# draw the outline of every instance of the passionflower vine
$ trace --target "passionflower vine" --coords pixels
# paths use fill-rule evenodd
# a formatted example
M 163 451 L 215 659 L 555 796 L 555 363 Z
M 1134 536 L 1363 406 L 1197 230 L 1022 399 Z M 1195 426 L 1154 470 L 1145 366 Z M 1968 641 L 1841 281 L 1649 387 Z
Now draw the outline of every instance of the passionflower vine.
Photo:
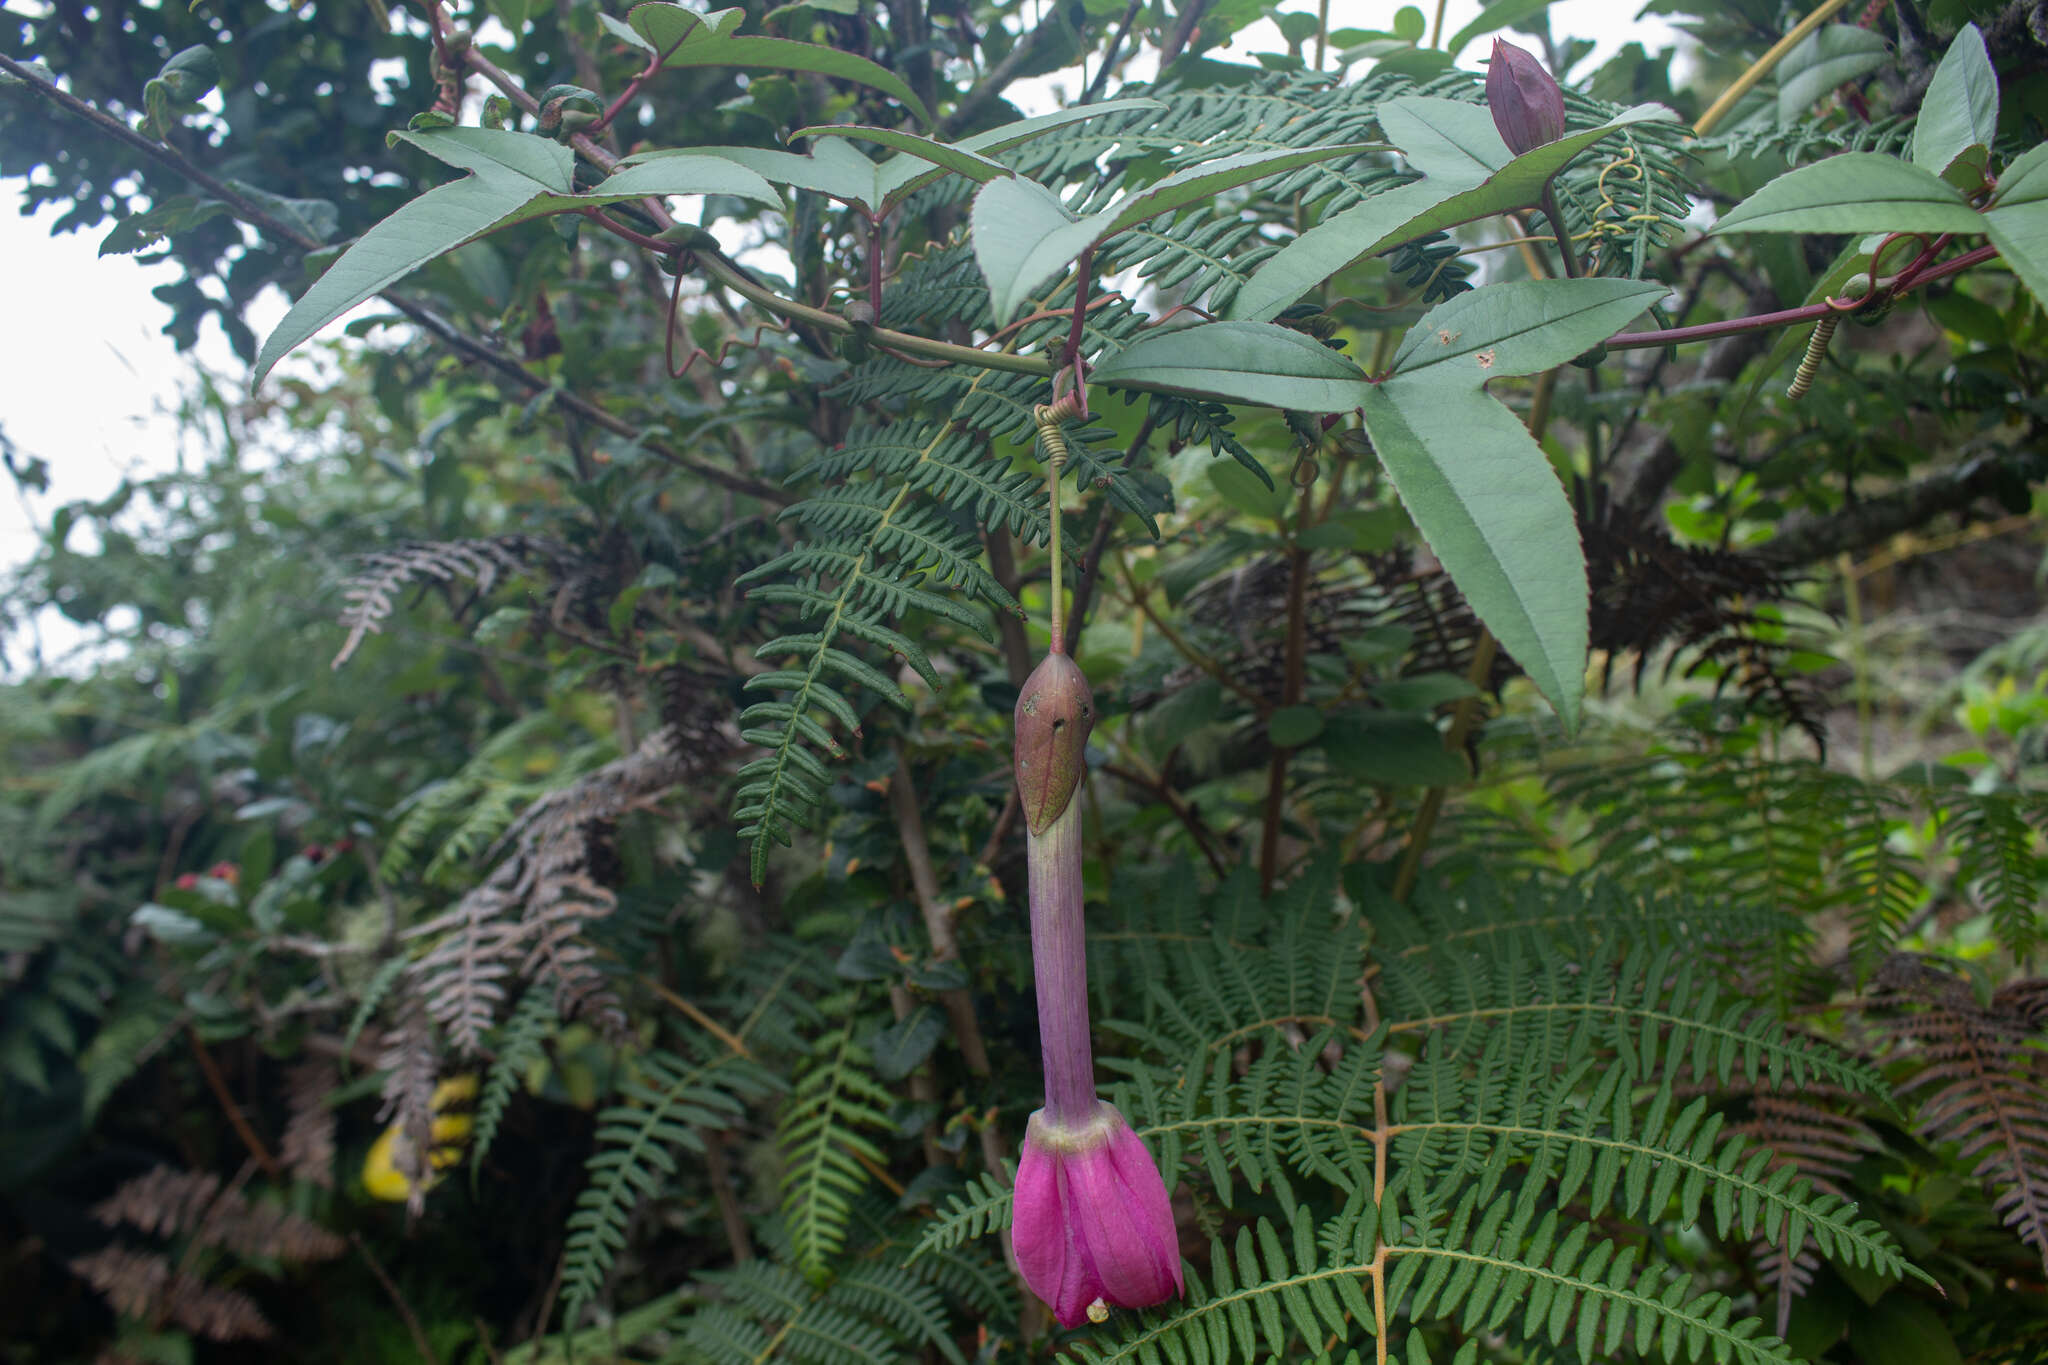
M 1485 84 L 1486 102 L 1498 132 L 1511 150 L 1518 155 L 1561 138 L 1565 129 L 1565 110 L 1560 86 L 1535 55 L 1497 38 L 1493 46 Z
M 1081 669 L 1060 650 L 1056 631 L 1054 649 L 1026 680 L 1015 711 L 1015 770 L 1029 841 L 1028 876 L 1033 958 L 1046 1089 L 1046 1104 L 1029 1120 L 1013 1197 L 1012 1243 L 1019 1269 L 1031 1290 L 1047 1302 L 1063 1327 L 1106 1319 L 1110 1307 L 1144 1307 L 1177 1295 L 1184 1289 L 1177 1235 L 1164 1181 L 1146 1148 L 1116 1109 L 1095 1093 L 1086 982 L 1080 814 L 1073 795 L 1082 775 L 1086 740 L 1092 724 L 1092 697 Z

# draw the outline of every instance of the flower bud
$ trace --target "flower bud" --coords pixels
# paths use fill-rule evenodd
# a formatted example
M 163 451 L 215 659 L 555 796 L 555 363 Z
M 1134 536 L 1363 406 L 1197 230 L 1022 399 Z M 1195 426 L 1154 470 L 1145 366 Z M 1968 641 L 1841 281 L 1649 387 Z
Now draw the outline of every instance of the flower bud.
M 1178 1237 L 1165 1184 L 1149 1152 L 1113 1106 L 1099 1101 L 1092 1119 L 1067 1127 L 1051 1121 L 1043 1110 L 1033 1114 L 1027 1127 L 1015 1188 L 1011 1240 L 1019 1270 L 1032 1291 L 1049 1304 L 1063 1327 L 1105 1320 L 1111 1307 L 1140 1308 L 1180 1295 L 1184 1287 Z
M 1560 138 L 1565 131 L 1565 109 L 1560 87 L 1535 55 L 1496 38 L 1485 84 L 1486 100 L 1496 127 L 1510 150 L 1519 155 Z
M 1040 662 L 1024 683 L 1014 713 L 1015 745 L 1014 767 L 1022 808 L 1031 834 L 1042 834 L 1065 809 L 1083 774 L 1086 742 L 1092 726 L 1092 695 L 1082 669 L 1063 653 L 1052 653 Z

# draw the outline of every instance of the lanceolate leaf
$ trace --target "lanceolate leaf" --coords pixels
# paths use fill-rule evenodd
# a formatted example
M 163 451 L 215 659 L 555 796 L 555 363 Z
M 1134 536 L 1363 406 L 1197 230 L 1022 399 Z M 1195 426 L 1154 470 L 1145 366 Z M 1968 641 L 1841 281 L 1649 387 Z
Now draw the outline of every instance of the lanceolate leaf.
M 634 6 L 626 22 L 654 51 L 665 54 L 664 66 L 673 68 L 718 66 L 810 72 L 869 86 L 895 97 L 927 125 L 932 121 L 929 109 L 903 79 L 871 60 L 828 47 L 779 38 L 737 35 L 734 31 L 746 16 L 738 7 L 705 14 L 662 0 Z
M 1006 177 L 986 184 L 975 198 L 970 217 L 972 241 L 978 263 L 991 291 L 993 315 L 999 324 L 1010 319 L 1035 290 L 1056 277 L 1097 238 L 1095 221 L 1076 218 L 1050 189 L 1020 177 Z
M 1987 151 L 1995 137 L 1999 108 L 1997 80 L 1980 31 L 1973 22 L 1959 31 L 1943 58 L 1925 94 L 1913 133 L 1911 152 L 1913 163 L 1940 176 L 1964 153 Z
M 977 256 L 990 287 L 997 322 L 1006 322 L 1021 304 L 1078 257 L 1081 251 L 1152 217 L 1210 199 L 1226 191 L 1317 162 L 1356 155 L 1373 148 L 1375 144 L 1346 144 L 1298 150 L 1263 151 L 1229 156 L 1187 168 L 1120 199 L 1085 219 L 1074 216 L 1049 189 L 1013 176 L 990 182 L 977 194 L 970 224 Z
M 1096 380 L 1112 385 L 1131 384 L 1218 399 L 1315 412 L 1342 411 L 1359 405 L 1366 377 L 1352 361 L 1301 332 L 1267 323 L 1218 322 L 1147 336 L 1102 362 L 1091 373 Z
M 1367 429 L 1379 458 L 1425 539 L 1484 623 L 1551 700 L 1568 726 L 1576 726 L 1583 685 L 1588 633 L 1588 592 L 1582 549 L 1571 507 L 1546 457 L 1519 420 L 1470 380 L 1447 372 L 1399 376 L 1367 389 L 1362 405 Z
M 1669 291 L 1655 282 L 1600 278 L 1510 282 L 1462 294 L 1432 309 L 1408 332 L 1393 359 L 1390 375 L 1414 375 L 1429 371 L 1456 373 L 1474 383 L 1505 376 L 1529 374 L 1567 362 L 1618 331 Z
M 1713 232 L 1751 231 L 1837 233 L 1889 232 L 1982 233 L 1986 228 L 1958 191 L 1927 169 L 1879 153 L 1851 152 L 1795 169 L 1774 179 L 1722 218 Z
M 2038 300 L 2048 301 L 2048 144 L 2041 144 L 2013 161 L 2000 178 L 2000 189 L 1989 210 L 1983 216 L 1984 228 L 2002 256 Z
M 1853 81 L 1890 62 L 1890 44 L 1879 34 L 1852 25 L 1827 25 L 1808 35 L 1787 57 L 1779 75 L 1778 110 L 1780 125 L 1789 127 L 1808 116 L 1814 104 L 1842 84 Z
M 280 358 L 331 322 L 427 262 L 497 228 L 547 214 L 606 205 L 656 194 L 719 193 L 774 204 L 774 191 L 760 175 L 718 157 L 684 156 L 626 168 L 586 194 L 570 193 L 568 150 L 549 140 L 530 135 L 475 128 L 451 128 L 429 132 L 396 134 L 438 158 L 474 174 L 424 193 L 363 234 L 310 286 L 267 340 L 256 362 L 254 380 L 259 383 Z
M 1290 242 L 1258 269 L 1234 297 L 1230 311 L 1235 319 L 1262 321 L 1276 317 L 1304 293 L 1352 263 L 1413 237 L 1536 203 L 1545 184 L 1581 152 L 1613 131 L 1639 122 L 1671 119 L 1670 111 L 1654 105 L 1638 106 L 1596 128 L 1581 130 L 1518 157 L 1512 156 L 1483 107 L 1428 97 L 1402 97 L 1380 106 L 1381 127 L 1423 179 L 1393 188 L 1323 222 Z
M 1548 9 L 1553 0 L 1496 0 L 1454 35 L 1444 50 L 1454 58 L 1474 39 L 1503 28 L 1528 22 Z

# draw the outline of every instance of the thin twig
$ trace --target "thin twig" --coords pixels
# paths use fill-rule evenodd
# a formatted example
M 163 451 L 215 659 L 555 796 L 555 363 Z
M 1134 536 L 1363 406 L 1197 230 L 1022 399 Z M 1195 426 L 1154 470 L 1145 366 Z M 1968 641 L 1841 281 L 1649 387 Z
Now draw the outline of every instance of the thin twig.
M 406 1326 L 415 1348 L 429 1365 L 440 1365 L 439 1358 L 433 1349 L 420 1321 L 398 1287 L 371 1251 L 359 1233 L 352 1232 L 349 1239 L 393 1302 Z
M 255 1132 L 230 1092 L 216 1061 L 200 1037 L 196 1026 L 187 1024 L 187 1034 L 191 1048 L 206 1082 L 233 1128 L 251 1156 L 271 1180 L 281 1182 L 284 1177 L 281 1167 Z
M 943 900 L 921 815 L 921 810 L 904 743 L 896 740 L 896 768 L 888 786 L 890 804 L 936 962 L 957 960 L 960 956 L 951 907 Z M 965 1062 L 974 1075 L 990 1075 L 991 1065 L 969 992 L 962 987 L 938 992 Z

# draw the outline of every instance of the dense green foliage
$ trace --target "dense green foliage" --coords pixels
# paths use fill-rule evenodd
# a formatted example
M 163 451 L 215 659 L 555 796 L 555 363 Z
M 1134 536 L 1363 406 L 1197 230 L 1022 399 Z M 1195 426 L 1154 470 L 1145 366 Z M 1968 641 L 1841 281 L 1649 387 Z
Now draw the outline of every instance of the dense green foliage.
M 119 250 L 175 261 L 174 336 L 217 316 L 251 370 L 198 381 L 184 416 L 208 460 L 60 510 L 0 596 L 0 1141 L 1 1337 L 21 1360 L 854 1360 L 1991 1362 L 2048 1359 L 2048 983 L 2034 977 L 2048 883 L 2048 690 L 2032 487 L 2048 473 L 2048 39 L 2029 0 L 1821 7 L 1810 20 L 1761 2 L 1651 6 L 1701 41 L 1687 59 L 1630 45 L 1599 66 L 1535 4 L 1504 0 L 1460 33 L 1410 7 L 1369 32 L 1279 13 L 1282 48 L 1237 61 L 1224 47 L 1264 6 L 826 0 L 702 13 L 675 3 L 108 3 L 11 9 L 0 32 L 0 170 Z M 1062 1333 L 1004 1260 L 1015 1147 L 1041 1092 L 1008 714 L 1049 633 L 1054 575 L 1100 712 L 1081 789 L 1098 1077 L 1166 1172 L 1188 1271 L 1183 1299 Z M 1485 103 L 1480 40 L 1509 28 L 1565 77 L 1566 135 L 1513 154 Z M 296 303 L 267 339 L 243 317 L 273 283 Z M 88 644 L 47 658 L 37 628 L 61 614 Z

